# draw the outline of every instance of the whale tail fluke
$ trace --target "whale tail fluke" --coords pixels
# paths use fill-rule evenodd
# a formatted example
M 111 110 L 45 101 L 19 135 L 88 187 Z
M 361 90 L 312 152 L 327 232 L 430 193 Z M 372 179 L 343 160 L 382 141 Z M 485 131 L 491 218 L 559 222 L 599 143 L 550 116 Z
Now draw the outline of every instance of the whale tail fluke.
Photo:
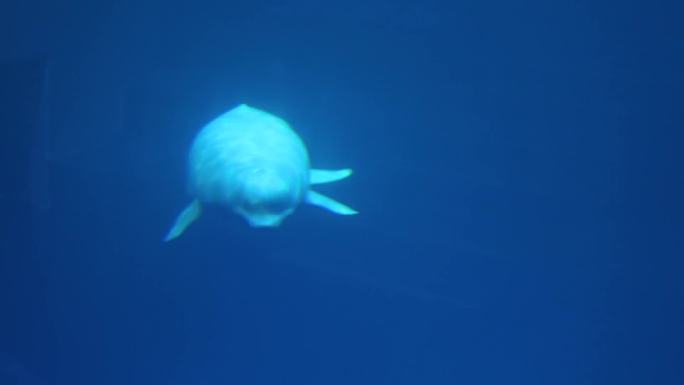
M 180 236 L 190 224 L 196 220 L 200 216 L 201 212 L 201 203 L 197 200 L 193 200 L 178 216 L 174 224 L 167 234 L 163 241 L 168 242 Z

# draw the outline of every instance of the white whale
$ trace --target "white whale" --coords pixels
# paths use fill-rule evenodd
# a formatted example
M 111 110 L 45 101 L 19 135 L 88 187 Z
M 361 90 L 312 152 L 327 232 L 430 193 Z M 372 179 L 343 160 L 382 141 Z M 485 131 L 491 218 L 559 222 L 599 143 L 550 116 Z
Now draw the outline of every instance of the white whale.
M 173 240 L 181 235 L 189 225 L 199 217 L 203 204 L 215 204 L 229 208 L 246 219 L 249 224 L 255 227 L 274 227 L 279 225 L 285 217 L 291 214 L 302 201 L 325 208 L 337 214 L 346 215 L 358 214 L 355 210 L 310 189 L 310 185 L 332 182 L 346 178 L 352 173 L 352 169 L 330 170 L 311 169 L 306 148 L 301 140 L 285 121 L 267 112 L 242 104 L 218 117 L 205 126 L 194 139 L 188 158 L 189 190 L 194 199 L 179 215 L 166 236 L 165 241 Z

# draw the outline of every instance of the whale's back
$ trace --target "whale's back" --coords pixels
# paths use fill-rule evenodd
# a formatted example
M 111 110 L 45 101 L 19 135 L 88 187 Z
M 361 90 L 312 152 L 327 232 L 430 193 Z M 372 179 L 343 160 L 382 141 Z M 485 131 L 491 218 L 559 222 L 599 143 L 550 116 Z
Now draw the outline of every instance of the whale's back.
M 209 123 L 199 132 L 193 143 L 189 157 L 189 187 L 192 194 L 202 201 L 211 203 L 238 204 L 244 192 L 245 186 L 254 186 L 255 174 L 264 175 L 258 179 L 261 184 L 268 184 L 271 179 L 276 183 L 287 184 L 281 188 L 289 189 L 293 199 L 299 202 L 308 187 L 309 158 L 305 147 L 300 139 L 284 120 L 268 113 L 243 104 L 225 113 Z

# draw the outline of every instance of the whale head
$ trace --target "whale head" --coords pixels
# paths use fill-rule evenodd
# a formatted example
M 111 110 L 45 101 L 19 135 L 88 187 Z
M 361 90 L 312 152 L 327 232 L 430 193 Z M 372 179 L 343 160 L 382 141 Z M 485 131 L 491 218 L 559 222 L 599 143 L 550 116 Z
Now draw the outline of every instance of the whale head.
M 246 219 L 252 227 L 274 227 L 279 226 L 283 219 L 293 212 L 301 200 L 301 187 L 297 180 L 293 180 L 290 176 L 271 169 L 257 169 L 244 176 L 238 198 L 234 200 L 233 207 L 236 212 Z

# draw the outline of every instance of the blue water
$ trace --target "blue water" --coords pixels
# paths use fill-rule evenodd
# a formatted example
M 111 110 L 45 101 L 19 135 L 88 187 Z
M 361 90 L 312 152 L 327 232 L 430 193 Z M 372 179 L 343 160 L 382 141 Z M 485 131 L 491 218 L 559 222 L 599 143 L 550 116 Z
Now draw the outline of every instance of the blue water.
M 681 5 L 663 1 L 359 1 L 114 1 L 7 1 L 0 8 L 0 209 L 0 385 L 370 384 L 406 385 L 525 384 L 684 384 L 684 327 L 683 160 L 684 40 Z M 161 242 L 178 211 L 187 204 L 185 162 L 192 138 L 206 122 L 243 102 L 284 117 L 306 142 L 315 168 L 354 168 L 354 176 L 318 189 L 361 212 L 353 217 L 337 216 L 311 206 L 302 206 L 277 229 L 253 229 L 235 214 L 210 209 L 175 242 Z

